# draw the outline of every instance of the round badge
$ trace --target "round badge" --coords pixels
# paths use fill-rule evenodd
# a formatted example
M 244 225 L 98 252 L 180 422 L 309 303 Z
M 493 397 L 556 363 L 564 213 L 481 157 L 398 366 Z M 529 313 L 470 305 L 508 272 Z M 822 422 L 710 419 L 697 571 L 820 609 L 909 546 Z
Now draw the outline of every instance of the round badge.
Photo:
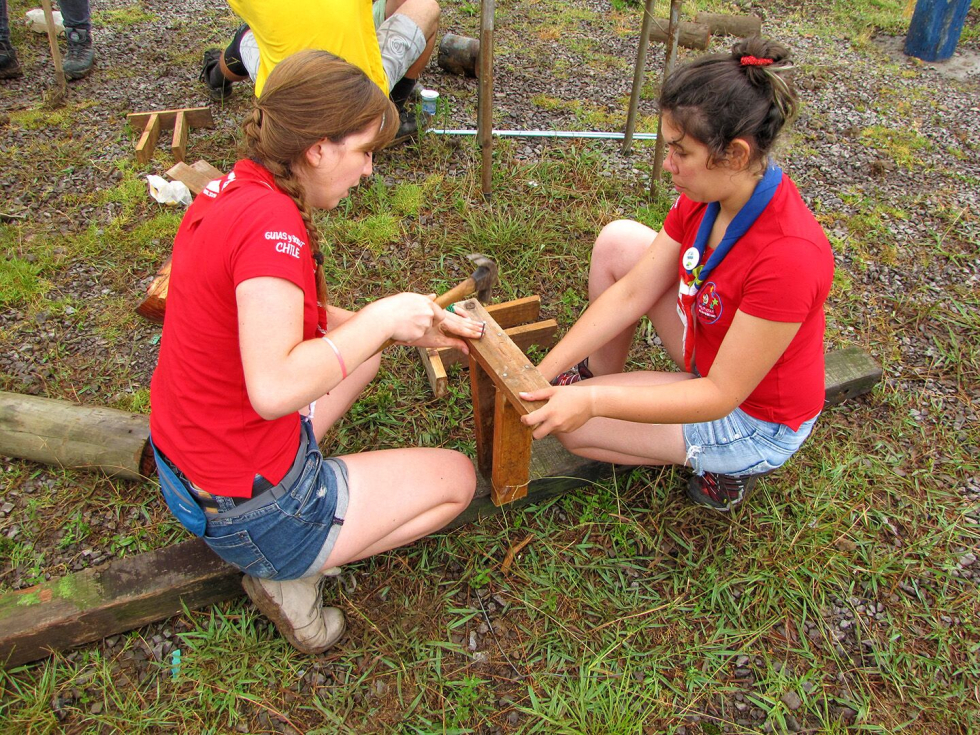
M 698 264 L 700 257 L 699 251 L 695 247 L 691 247 L 685 251 L 682 260 L 682 264 L 685 269 L 689 271 L 693 270 Z

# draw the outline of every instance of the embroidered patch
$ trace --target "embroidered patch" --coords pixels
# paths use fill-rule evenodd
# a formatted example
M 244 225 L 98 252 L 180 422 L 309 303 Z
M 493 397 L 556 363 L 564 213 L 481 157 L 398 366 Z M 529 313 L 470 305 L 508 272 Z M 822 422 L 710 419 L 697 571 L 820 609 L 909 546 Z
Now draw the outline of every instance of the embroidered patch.
M 696 297 L 696 305 L 698 321 L 703 324 L 711 324 L 717 321 L 721 316 L 723 310 L 723 306 L 714 281 L 703 284 Z

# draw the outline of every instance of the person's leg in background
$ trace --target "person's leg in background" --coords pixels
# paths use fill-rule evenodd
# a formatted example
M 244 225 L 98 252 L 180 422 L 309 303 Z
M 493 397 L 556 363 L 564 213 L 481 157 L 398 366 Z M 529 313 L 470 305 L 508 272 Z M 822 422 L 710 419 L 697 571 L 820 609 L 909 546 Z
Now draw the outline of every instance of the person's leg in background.
M 65 75 L 68 80 L 76 80 L 84 78 L 91 72 L 94 60 L 94 55 L 91 32 L 90 5 L 88 0 L 60 0 L 59 4 L 63 18 L 67 43 L 67 50 L 63 65 Z
M 258 65 L 258 52 L 254 40 L 254 36 L 247 25 L 243 24 L 236 32 L 230 44 L 223 50 L 216 48 L 208 49 L 204 54 L 203 66 L 200 78 L 207 86 L 212 99 L 219 102 L 230 96 L 232 91 L 232 83 L 254 77 L 254 69 L 250 71 L 243 59 L 248 50 L 243 50 L 243 45 L 254 49 L 255 69 Z
M 10 31 L 8 21 L 6 0 L 0 0 L 0 79 L 7 79 L 20 77 L 23 73 L 15 50 L 10 41 Z

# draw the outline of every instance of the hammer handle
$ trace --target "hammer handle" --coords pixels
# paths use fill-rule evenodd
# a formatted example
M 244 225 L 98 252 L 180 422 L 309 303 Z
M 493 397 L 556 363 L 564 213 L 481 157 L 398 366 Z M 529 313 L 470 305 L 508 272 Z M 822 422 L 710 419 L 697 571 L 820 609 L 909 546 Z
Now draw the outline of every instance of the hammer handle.
M 456 286 L 436 298 L 435 302 L 440 308 L 445 309 L 450 305 L 468 297 L 476 291 L 476 281 L 471 277 L 468 278 Z M 388 339 L 378 351 L 382 351 L 394 344 L 396 340 Z

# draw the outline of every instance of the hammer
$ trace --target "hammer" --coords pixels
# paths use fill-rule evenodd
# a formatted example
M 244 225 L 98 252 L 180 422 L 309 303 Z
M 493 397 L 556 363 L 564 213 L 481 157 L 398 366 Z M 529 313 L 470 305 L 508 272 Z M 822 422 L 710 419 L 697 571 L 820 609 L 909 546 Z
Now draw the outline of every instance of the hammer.
M 439 307 L 444 309 L 461 300 L 466 298 L 475 293 L 480 303 L 489 300 L 491 290 L 497 281 L 498 273 L 497 264 L 485 254 L 473 253 L 465 256 L 471 261 L 478 265 L 473 274 L 460 283 L 436 298 L 435 302 Z M 388 340 L 379 350 L 383 350 L 395 343 L 395 340 Z

